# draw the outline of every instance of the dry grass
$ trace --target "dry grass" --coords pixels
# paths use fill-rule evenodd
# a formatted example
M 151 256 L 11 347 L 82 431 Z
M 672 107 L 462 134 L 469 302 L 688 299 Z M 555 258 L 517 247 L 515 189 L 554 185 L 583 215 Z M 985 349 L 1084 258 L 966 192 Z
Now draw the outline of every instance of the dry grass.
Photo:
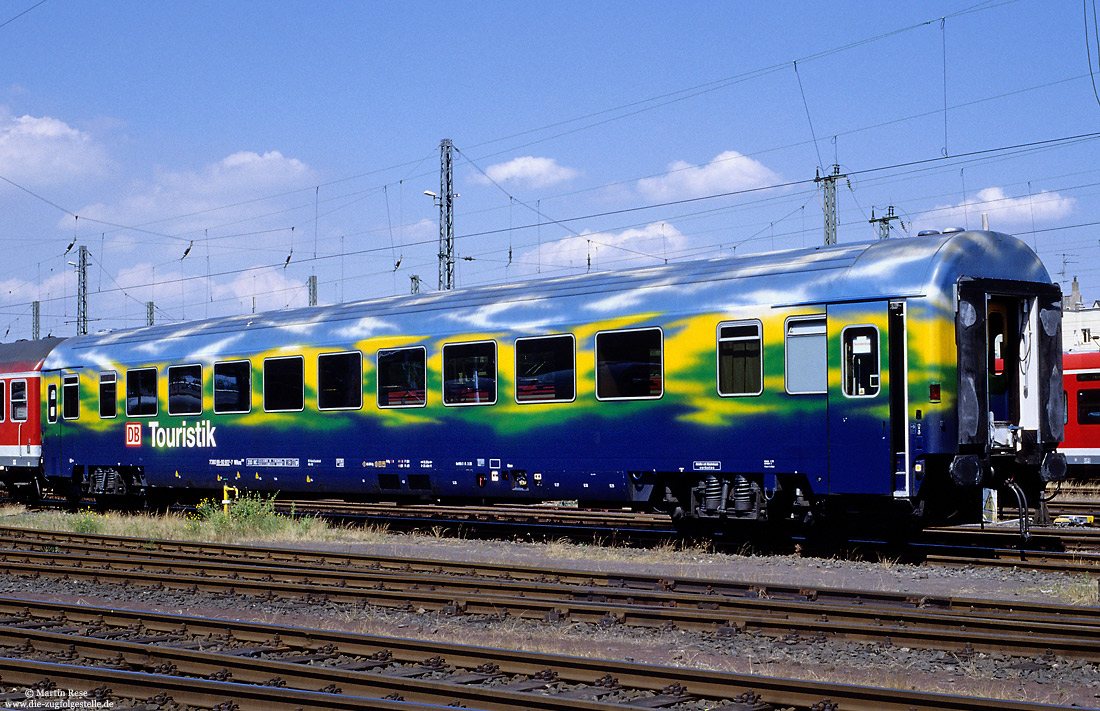
M 225 511 L 212 500 L 206 500 L 192 513 L 173 512 L 156 514 L 111 512 L 101 513 L 89 508 L 76 512 L 54 511 L 28 511 L 23 506 L 7 505 L 0 507 L 0 524 L 34 529 L 123 536 L 149 539 L 191 540 L 209 542 L 256 542 L 279 543 L 324 542 L 340 540 L 374 542 L 386 537 L 384 530 L 374 528 L 346 529 L 331 526 L 321 518 L 288 516 L 274 512 L 272 500 L 255 497 L 245 497 L 234 502 Z
M 1062 483 L 1058 491 L 1056 501 L 1060 498 L 1065 499 L 1069 498 L 1091 500 L 1100 499 L 1100 482 L 1091 482 L 1070 481 Z M 1052 491 L 1056 485 L 1052 485 L 1048 490 L 1048 495 Z
M 636 562 L 639 555 L 639 548 L 614 540 L 595 539 L 592 543 L 577 543 L 564 538 L 542 544 L 542 549 L 547 556 L 563 560 L 578 560 L 616 562 Z M 708 557 L 715 555 L 711 544 L 695 544 L 682 541 L 668 541 L 645 549 L 646 561 L 657 563 L 697 563 Z
M 1050 595 L 1051 597 L 1071 605 L 1094 606 L 1100 604 L 1100 596 L 1098 592 L 1100 588 L 1100 580 L 1087 576 L 1081 576 L 1078 580 L 1051 588 L 1043 588 L 1039 592 Z

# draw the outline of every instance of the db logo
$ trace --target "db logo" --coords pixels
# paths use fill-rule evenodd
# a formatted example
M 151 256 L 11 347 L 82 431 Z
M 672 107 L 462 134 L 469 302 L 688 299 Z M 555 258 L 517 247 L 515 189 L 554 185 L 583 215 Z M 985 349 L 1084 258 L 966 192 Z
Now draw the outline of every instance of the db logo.
M 126 423 L 125 436 L 125 445 L 128 447 L 140 447 L 142 442 L 141 429 L 141 423 Z

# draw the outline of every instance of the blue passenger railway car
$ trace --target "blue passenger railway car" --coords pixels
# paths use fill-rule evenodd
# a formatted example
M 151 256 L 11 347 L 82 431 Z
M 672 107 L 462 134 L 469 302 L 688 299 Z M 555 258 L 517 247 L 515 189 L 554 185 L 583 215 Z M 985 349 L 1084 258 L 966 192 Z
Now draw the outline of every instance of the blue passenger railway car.
M 980 487 L 1015 487 L 1033 503 L 1047 482 L 1064 477 L 1064 458 L 1054 451 L 1063 433 L 1060 291 L 1032 250 L 1011 236 L 992 232 L 955 233 L 719 259 L 109 332 L 65 339 L 52 345 L 42 369 L 41 458 L 36 475 L 42 488 L 130 501 L 192 499 L 229 486 L 286 496 L 458 503 L 563 500 L 668 511 L 677 521 L 798 521 L 857 512 L 929 520 L 978 516 Z

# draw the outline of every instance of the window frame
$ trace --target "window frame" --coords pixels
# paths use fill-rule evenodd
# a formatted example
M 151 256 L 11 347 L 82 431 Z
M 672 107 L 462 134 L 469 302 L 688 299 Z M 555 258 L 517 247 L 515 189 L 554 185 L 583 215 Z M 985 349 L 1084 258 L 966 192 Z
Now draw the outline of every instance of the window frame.
M 15 422 L 14 413 L 14 406 L 10 402 L 8 395 L 8 381 L 0 379 L 0 422 L 6 422 L 9 418 L 8 410 L 11 409 L 11 421 Z M 14 384 L 15 379 L 11 380 Z
M 316 362 L 317 372 L 316 405 L 319 411 L 351 411 L 362 410 L 364 403 L 364 382 L 363 353 L 358 350 L 341 351 L 322 353 L 317 354 Z M 322 376 L 321 359 L 326 357 L 345 356 L 358 355 L 359 367 L 359 385 L 358 389 L 359 399 L 359 404 L 356 406 L 322 407 L 321 403 L 322 385 Z
M 762 395 L 764 388 L 764 362 L 763 329 L 762 322 L 758 319 L 743 319 L 739 320 L 723 321 L 717 325 L 715 350 L 716 358 L 716 391 L 719 396 L 727 398 L 734 397 L 756 397 Z M 722 361 L 721 344 L 725 342 L 741 342 L 751 340 L 744 337 L 736 337 L 722 338 L 723 327 L 756 326 L 756 341 L 759 346 L 759 389 L 755 392 L 732 392 L 726 393 L 721 391 L 721 365 Z
M 27 422 L 29 419 L 30 406 L 29 387 L 29 378 L 16 378 L 11 380 L 7 396 L 8 406 L 10 409 L 10 420 L 13 422 Z M 17 382 L 23 384 L 23 398 L 18 401 L 13 398 L 14 387 Z M 17 402 L 21 403 L 24 408 L 24 416 L 20 418 L 15 416 L 15 407 Z
M 827 317 L 825 313 L 820 314 L 810 314 L 788 317 L 784 322 L 784 391 L 790 395 L 828 395 L 828 338 Z M 824 345 L 822 352 L 825 363 L 824 371 L 825 375 L 825 382 L 822 390 L 791 391 L 789 380 L 790 369 L 788 359 L 790 352 L 789 344 L 791 337 L 790 330 L 793 325 L 801 322 L 818 322 L 822 329 L 820 333 L 795 335 L 795 338 L 804 338 L 810 335 L 823 337 Z
M 213 396 L 212 409 L 213 413 L 217 415 L 238 414 L 249 414 L 252 412 L 254 391 L 253 384 L 253 368 L 250 359 L 235 359 L 224 361 L 215 361 L 212 366 L 212 392 Z M 243 364 L 247 365 L 248 380 L 247 409 L 219 410 L 217 402 L 217 372 L 219 366 L 234 365 Z
M 522 405 L 561 403 L 575 402 L 577 398 L 577 361 L 576 338 L 573 333 L 560 333 L 516 338 L 513 344 L 514 366 L 515 370 L 514 387 L 514 398 L 516 403 Z M 532 400 L 519 400 L 519 351 L 520 343 L 530 341 L 569 338 L 571 345 L 571 354 L 572 358 L 571 365 L 573 391 L 572 396 L 568 399 L 554 397 L 550 399 Z
M 398 409 L 421 408 L 426 407 L 428 391 L 427 384 L 427 366 L 426 347 L 422 345 L 415 346 L 404 346 L 378 349 L 375 353 L 376 385 L 376 393 L 375 404 L 380 409 Z M 381 404 L 382 387 L 381 378 L 382 368 L 380 362 L 383 353 L 395 353 L 401 351 L 411 351 L 418 350 L 421 354 L 421 362 L 423 366 L 423 401 L 419 403 L 403 404 Z
M 56 424 L 59 419 L 58 396 L 58 383 L 47 383 L 47 422 L 50 424 Z
M 861 324 L 849 324 L 842 327 L 840 340 L 841 348 L 841 392 L 844 397 L 850 399 L 865 399 L 878 397 L 882 390 L 882 360 L 881 333 L 877 325 L 866 323 Z M 874 338 L 872 346 L 877 355 L 874 392 L 869 394 L 850 394 L 847 387 L 848 381 L 848 359 L 844 351 L 845 343 L 845 334 L 851 329 L 870 329 L 874 331 Z
M 441 386 L 441 397 L 444 407 L 478 407 L 495 405 L 499 400 L 499 383 L 500 379 L 499 356 L 499 348 L 496 340 L 465 341 L 444 343 L 440 349 L 442 381 Z M 475 346 L 485 344 L 491 344 L 493 361 L 493 397 L 491 401 L 465 402 L 448 402 L 446 393 L 447 379 L 447 357 L 446 352 L 448 348 Z
M 1100 389 L 1094 388 L 1078 388 L 1076 400 L 1076 421 L 1077 425 L 1085 427 L 1092 427 L 1100 425 L 1100 419 L 1092 420 L 1085 420 L 1082 410 L 1082 396 L 1088 395 L 1088 399 L 1095 399 L 1100 400 Z M 1092 403 L 1088 403 L 1091 408 Z
M 98 412 L 100 419 L 116 419 L 118 415 L 117 399 L 118 401 L 118 377 L 117 372 L 113 370 L 101 371 L 99 374 L 98 393 L 99 399 L 98 408 Z M 104 415 L 104 385 L 110 383 L 114 389 L 114 396 L 111 402 L 113 410 L 111 415 Z M 105 380 L 108 376 L 111 380 Z
M 67 421 L 75 421 L 80 419 L 80 379 L 78 373 L 64 373 L 62 377 L 61 398 L 61 418 Z M 76 411 L 75 416 L 71 417 L 67 414 L 68 393 L 70 388 L 75 388 L 76 392 L 75 399 L 75 405 Z
M 149 367 L 131 368 L 126 370 L 126 387 L 125 396 L 127 417 L 156 417 L 159 413 L 159 370 L 156 366 Z M 154 411 L 150 413 L 139 414 L 131 413 L 129 405 L 130 397 L 130 377 L 131 373 L 135 374 L 147 371 L 152 371 L 154 375 Z
M 167 367 L 166 372 L 168 394 L 168 412 L 169 416 L 189 416 L 202 415 L 205 411 L 205 400 L 203 391 L 204 377 L 203 367 L 201 363 L 191 363 L 189 364 L 179 364 Z M 175 412 L 172 408 L 172 371 L 188 368 L 197 368 L 199 369 L 199 410 L 196 412 Z
M 275 356 L 264 358 L 262 362 L 261 379 L 262 388 L 261 397 L 262 410 L 266 413 L 302 412 L 305 408 L 305 380 L 304 355 L 290 355 L 288 356 Z M 299 360 L 301 368 L 301 387 L 300 406 L 296 408 L 289 408 L 269 409 L 267 405 L 267 395 L 268 391 L 267 382 L 267 365 L 269 361 L 290 361 L 293 360 Z
M 664 395 L 665 376 L 664 339 L 663 328 L 658 326 L 643 327 L 616 329 L 597 331 L 593 338 L 593 355 L 594 359 L 593 380 L 595 396 L 598 401 L 627 401 L 660 400 Z M 625 334 L 646 331 L 656 331 L 659 337 L 660 365 L 660 391 L 657 395 L 600 397 L 600 382 L 599 378 L 600 366 L 599 348 L 600 336 Z

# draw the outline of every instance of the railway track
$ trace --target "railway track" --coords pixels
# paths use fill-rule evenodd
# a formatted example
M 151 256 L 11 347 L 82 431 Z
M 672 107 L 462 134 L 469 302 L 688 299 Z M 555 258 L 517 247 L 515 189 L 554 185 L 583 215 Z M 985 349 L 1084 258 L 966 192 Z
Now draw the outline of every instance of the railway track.
M 1021 603 L 1008 605 L 975 598 L 915 597 L 876 591 L 850 591 L 697 579 L 597 573 L 366 555 L 345 555 L 294 550 L 173 542 L 0 529 L 0 570 L 23 577 L 49 577 L 200 592 L 228 593 L 264 599 L 308 600 L 501 619 L 508 617 L 609 626 L 691 630 L 730 636 L 754 632 L 788 640 L 853 641 L 896 644 L 968 654 L 986 652 L 1028 657 L 1049 654 L 1100 662 L 1095 640 L 1100 633 L 1100 611 L 1091 608 Z
M 429 505 L 370 504 L 325 500 L 280 502 L 279 507 L 286 514 L 325 517 L 336 522 L 381 525 L 396 531 L 431 531 L 467 536 L 555 540 L 563 538 L 580 541 L 651 546 L 685 539 L 673 529 L 667 516 L 619 510 L 615 511 L 586 510 L 556 506 L 449 507 Z M 929 528 L 912 540 L 898 542 L 853 537 L 853 546 L 839 549 L 796 537 L 754 538 L 750 543 L 757 552 L 791 553 L 800 550 L 805 554 L 886 557 L 905 562 L 960 566 L 1028 568 L 1042 571 L 1092 575 L 1100 575 L 1100 527 L 1032 527 L 1030 539 L 1025 544 L 1014 530 L 994 526 L 984 530 L 968 527 Z M 743 551 L 745 540 L 734 535 L 706 540 L 714 550 L 736 553 Z
M 210 709 L 402 709 L 441 708 L 449 705 L 491 711 L 510 709 L 597 711 L 656 708 L 676 711 L 719 707 L 742 711 L 846 709 L 850 711 L 932 709 L 967 711 L 1025 711 L 1052 707 L 1036 704 L 778 678 L 476 647 L 256 623 L 0 598 L 0 671 L 6 683 L 48 689 L 47 677 L 99 699 L 134 699 L 151 709 L 171 702 Z
M 553 538 L 563 536 L 582 541 L 619 541 L 639 545 L 651 545 L 684 538 L 682 534 L 674 530 L 667 515 L 622 511 L 585 510 L 551 506 L 448 507 L 429 505 L 355 504 L 332 501 L 283 502 L 283 511 L 304 515 L 318 515 L 381 524 L 399 530 L 423 530 L 426 526 L 472 534 Z M 1100 574 L 1100 528 L 1034 527 L 1031 539 L 1024 545 L 1016 532 L 1003 528 L 944 527 L 928 529 L 914 539 L 902 543 L 863 539 L 856 541 L 875 555 L 884 554 L 908 561 L 957 566 L 1016 567 L 1073 574 Z M 797 546 L 807 551 L 820 547 L 803 539 L 755 539 L 753 543 L 758 549 L 783 553 L 793 552 Z M 735 537 L 727 541 L 719 537 L 708 542 L 716 549 L 737 552 L 743 548 L 744 540 Z M 826 555 L 836 552 L 822 549 Z

